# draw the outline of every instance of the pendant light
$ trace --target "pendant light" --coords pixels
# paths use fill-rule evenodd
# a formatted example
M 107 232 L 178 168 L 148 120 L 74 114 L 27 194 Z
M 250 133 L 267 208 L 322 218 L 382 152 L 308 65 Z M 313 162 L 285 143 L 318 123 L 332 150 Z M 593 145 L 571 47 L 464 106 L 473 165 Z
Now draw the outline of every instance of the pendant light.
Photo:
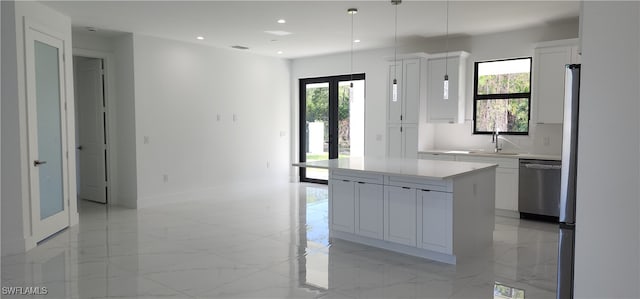
M 449 97 L 449 88 L 448 67 L 448 47 L 449 23 L 448 21 L 449 17 L 449 1 L 447 0 L 446 3 L 446 27 L 445 48 L 445 72 L 443 84 L 443 99 L 448 101 Z
M 397 102 L 398 98 L 398 92 L 397 69 L 397 38 L 398 16 L 398 5 L 401 4 L 402 0 L 391 0 L 392 5 L 396 6 L 395 7 L 395 15 L 394 48 L 394 78 L 392 84 L 392 100 L 393 102 Z
M 349 97 L 349 102 L 353 102 L 354 85 L 353 80 L 353 60 L 354 38 L 354 15 L 358 13 L 358 9 L 356 8 L 349 8 L 347 11 L 348 14 L 351 15 L 351 22 L 350 51 L 350 72 L 351 80 L 350 78 Z

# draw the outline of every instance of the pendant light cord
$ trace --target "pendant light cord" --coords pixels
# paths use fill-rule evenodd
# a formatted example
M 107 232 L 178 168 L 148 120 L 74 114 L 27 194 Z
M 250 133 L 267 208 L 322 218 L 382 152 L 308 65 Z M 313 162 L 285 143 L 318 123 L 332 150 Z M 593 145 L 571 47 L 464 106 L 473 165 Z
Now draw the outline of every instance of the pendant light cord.
M 447 80 L 448 78 L 448 56 L 449 40 L 448 36 L 449 34 L 449 1 L 447 0 L 446 3 L 446 28 L 445 47 L 445 76 Z
M 350 43 L 351 47 L 350 56 L 350 70 L 351 76 L 350 81 L 350 87 L 353 88 L 353 60 L 354 40 L 354 16 L 357 11 L 358 10 L 352 10 L 350 14 L 351 14 L 351 34 Z
M 398 7 L 399 1 L 397 0 L 392 0 L 392 2 L 395 6 L 395 15 L 394 44 L 394 65 L 395 63 L 394 70 L 394 80 L 397 81 L 397 37 L 398 17 Z

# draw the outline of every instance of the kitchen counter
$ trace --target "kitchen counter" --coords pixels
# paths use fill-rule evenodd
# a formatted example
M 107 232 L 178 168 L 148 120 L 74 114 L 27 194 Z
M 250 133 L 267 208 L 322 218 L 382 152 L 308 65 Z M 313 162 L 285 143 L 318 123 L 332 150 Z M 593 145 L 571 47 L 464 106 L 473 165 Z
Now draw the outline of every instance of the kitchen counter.
M 560 161 L 561 159 L 561 155 L 550 155 L 540 154 L 526 153 L 504 152 L 496 153 L 488 151 L 461 150 L 425 150 L 423 151 L 419 151 L 418 154 L 422 153 L 427 154 L 435 154 L 458 155 L 464 155 L 484 157 L 497 157 L 506 158 L 529 159 L 551 160 Z
M 294 166 L 329 169 L 328 191 L 329 235 L 331 239 L 340 239 L 456 265 L 460 259 L 477 254 L 478 250 L 491 246 L 493 238 L 495 207 L 495 185 L 497 164 L 453 161 L 443 161 L 412 159 L 391 159 L 374 157 L 334 159 L 293 164 Z
M 293 166 L 315 168 L 358 171 L 375 174 L 390 175 L 397 175 L 439 180 L 448 179 L 489 168 L 496 168 L 497 164 L 447 161 L 426 160 L 418 159 L 393 159 L 374 157 L 366 157 L 362 158 L 345 158 L 306 162 L 294 163 Z

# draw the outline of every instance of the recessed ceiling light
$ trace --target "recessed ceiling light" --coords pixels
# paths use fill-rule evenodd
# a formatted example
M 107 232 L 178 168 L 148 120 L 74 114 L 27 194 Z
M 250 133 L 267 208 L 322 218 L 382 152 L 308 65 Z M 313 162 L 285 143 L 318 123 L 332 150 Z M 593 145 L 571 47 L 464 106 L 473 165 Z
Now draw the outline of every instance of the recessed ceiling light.
M 278 36 L 286 36 L 292 34 L 291 32 L 276 30 L 273 30 L 269 31 L 263 31 L 266 33 Z
M 362 41 L 358 39 L 356 39 L 352 42 L 356 43 L 360 43 Z
M 196 39 L 199 40 L 204 40 L 204 37 L 202 36 L 197 36 Z
M 286 20 L 284 19 L 281 19 L 277 20 L 277 23 L 281 24 L 285 24 L 286 22 Z
M 277 54 L 283 54 L 283 51 L 278 51 Z

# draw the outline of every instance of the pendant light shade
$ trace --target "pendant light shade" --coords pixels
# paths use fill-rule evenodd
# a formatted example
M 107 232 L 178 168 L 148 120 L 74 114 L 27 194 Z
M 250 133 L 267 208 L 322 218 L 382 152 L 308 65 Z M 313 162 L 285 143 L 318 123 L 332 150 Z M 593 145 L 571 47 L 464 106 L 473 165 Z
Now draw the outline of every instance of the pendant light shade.
M 351 26 L 350 47 L 350 74 L 351 78 L 349 88 L 349 101 L 352 102 L 354 97 L 353 98 L 354 93 L 353 74 L 353 60 L 354 38 L 354 15 L 358 13 L 358 9 L 356 8 L 350 8 L 346 11 L 351 17 Z

